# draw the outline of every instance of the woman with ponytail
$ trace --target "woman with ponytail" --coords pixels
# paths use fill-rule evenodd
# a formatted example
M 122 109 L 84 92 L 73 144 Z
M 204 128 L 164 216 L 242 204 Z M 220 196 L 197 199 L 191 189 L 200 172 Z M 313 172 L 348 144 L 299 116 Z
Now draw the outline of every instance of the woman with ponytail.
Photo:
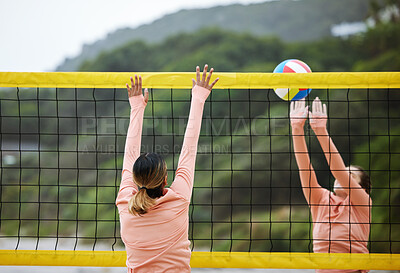
M 148 89 L 142 95 L 142 78 L 135 75 L 135 80 L 131 79 L 131 86 L 127 85 L 129 100 L 131 107 L 130 121 L 126 141 L 121 184 L 116 203 L 120 214 L 121 236 L 126 248 L 128 272 L 190 272 L 190 243 L 188 239 L 188 229 L 189 225 L 188 214 L 193 185 L 195 162 L 204 104 L 218 78 L 210 83 L 213 70 L 212 67 L 207 77 L 208 66 L 206 64 L 201 78 L 200 68 L 196 67 L 196 80 L 193 79 L 193 85 L 190 112 L 174 182 L 167 189 L 167 165 L 161 156 L 155 153 L 147 153 L 139 156 L 140 152 L 143 117 L 148 100 Z

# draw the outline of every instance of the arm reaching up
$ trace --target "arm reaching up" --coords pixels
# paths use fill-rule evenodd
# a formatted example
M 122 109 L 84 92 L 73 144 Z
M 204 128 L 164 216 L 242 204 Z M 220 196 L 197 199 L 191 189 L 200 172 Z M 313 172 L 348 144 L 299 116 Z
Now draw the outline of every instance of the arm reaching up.
M 125 148 L 123 163 L 122 179 L 121 183 L 120 190 L 124 189 L 126 187 L 134 187 L 137 191 L 137 187 L 133 181 L 132 171 L 134 163 L 140 154 L 141 140 L 144 111 L 148 101 L 149 96 L 147 88 L 142 95 L 142 79 L 140 75 L 139 78 L 135 74 L 135 82 L 131 76 L 131 87 L 127 84 L 126 84 L 128 92 L 129 100 L 131 108 L 130 117 L 130 121 L 127 134 Z
M 290 115 L 290 119 L 292 130 L 292 134 L 294 147 L 294 151 L 296 160 L 299 170 L 300 178 L 302 186 L 303 192 L 308 203 L 309 204 L 314 204 L 319 202 L 319 199 L 321 190 L 324 190 L 318 183 L 315 172 L 311 164 L 305 139 L 304 132 L 304 126 L 308 113 L 308 107 L 309 106 L 305 107 L 305 99 L 299 101 L 293 102 L 292 100 L 290 107 L 291 108 Z
M 218 78 L 210 84 L 211 77 L 214 69 L 212 67 L 207 77 L 207 64 L 204 67 L 202 80 L 200 77 L 200 69 L 197 65 L 196 72 L 196 80 L 192 79 L 193 83 L 191 105 L 190 112 L 186 129 L 183 143 L 176 173 L 176 177 L 170 188 L 182 195 L 186 200 L 190 200 L 192 192 L 194 176 L 195 162 L 197 152 L 197 148 L 203 114 L 204 104 L 210 93 L 213 87 L 219 79 Z
M 326 105 L 321 103 L 320 99 L 318 97 L 313 101 L 312 112 L 309 112 L 310 120 L 310 124 L 318 139 L 332 173 L 335 178 L 354 204 L 361 205 L 369 205 L 370 201 L 369 196 L 356 180 L 352 176 L 349 170 L 345 165 L 343 160 L 328 132 L 326 127 L 327 119 L 327 110 Z

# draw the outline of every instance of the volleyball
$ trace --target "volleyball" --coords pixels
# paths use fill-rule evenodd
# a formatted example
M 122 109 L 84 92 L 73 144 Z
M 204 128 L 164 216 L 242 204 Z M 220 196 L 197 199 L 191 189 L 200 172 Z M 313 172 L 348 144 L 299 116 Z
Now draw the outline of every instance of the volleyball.
M 310 73 L 311 71 L 310 67 L 305 63 L 299 60 L 295 59 L 290 59 L 282 62 L 274 69 L 273 73 Z M 294 101 L 299 100 L 307 96 L 311 91 L 311 89 L 299 88 L 295 88 L 278 88 L 274 89 L 275 93 L 282 99 L 288 101 Z

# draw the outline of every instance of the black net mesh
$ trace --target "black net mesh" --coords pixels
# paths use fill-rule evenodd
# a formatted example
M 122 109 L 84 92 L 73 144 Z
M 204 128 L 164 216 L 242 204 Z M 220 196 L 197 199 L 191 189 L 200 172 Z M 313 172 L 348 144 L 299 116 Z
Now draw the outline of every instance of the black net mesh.
M 2 88 L 0 92 L 0 138 L 1 148 L 0 191 L 0 244 L 3 249 L 110 250 L 123 249 L 119 234 L 119 217 L 114 203 L 119 187 L 126 133 L 129 122 L 129 107 L 126 91 L 119 89 L 82 89 Z M 189 236 L 194 251 L 259 251 L 312 252 L 312 219 L 302 191 L 296 162 L 294 157 L 289 120 L 289 103 L 278 98 L 272 90 L 214 90 L 206 102 L 196 164 L 195 185 L 189 214 L 190 224 Z M 371 227 L 368 247 L 371 252 L 396 253 L 400 252 L 400 113 L 399 108 L 400 92 L 394 89 L 380 90 L 359 89 L 333 90 L 313 90 L 307 100 L 309 105 L 317 94 L 328 107 L 328 129 L 346 164 L 360 165 L 370 174 L 372 182 L 371 195 L 373 202 L 370 219 Z M 190 90 L 152 89 L 145 113 L 141 152 L 156 152 L 164 155 L 169 169 L 169 184 L 173 181 L 190 107 Z M 331 190 L 334 181 L 316 137 L 306 122 L 306 138 L 312 162 L 320 184 Z

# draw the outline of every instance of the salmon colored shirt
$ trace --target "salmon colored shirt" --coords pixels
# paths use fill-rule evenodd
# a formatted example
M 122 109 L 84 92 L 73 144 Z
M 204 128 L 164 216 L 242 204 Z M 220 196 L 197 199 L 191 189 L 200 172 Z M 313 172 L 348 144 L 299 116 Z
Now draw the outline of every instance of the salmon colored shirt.
M 317 203 L 310 205 L 313 221 L 313 248 L 315 253 L 369 253 L 367 246 L 370 229 L 370 206 L 358 206 L 349 201 L 349 197 L 344 199 L 335 195 L 328 190 L 321 188 L 316 190 L 313 201 Z M 354 270 L 316 270 L 317 273 L 328 272 L 333 273 L 354 272 Z M 368 272 L 366 269 L 360 272 Z
M 304 135 L 303 125 L 292 123 L 292 132 L 295 154 L 298 167 L 304 195 L 310 207 L 313 220 L 313 249 L 315 253 L 369 253 L 367 246 L 370 227 L 370 209 L 372 205 L 370 197 L 360 185 L 353 180 L 333 142 L 325 129 L 316 134 L 323 150 L 331 171 L 335 178 L 339 181 L 341 185 L 352 188 L 348 195 L 344 198 L 335 195 L 328 190 L 321 187 L 318 183 L 317 178 L 309 157 Z M 336 273 L 353 272 L 358 270 L 316 269 L 317 273 L 327 272 Z M 365 270 L 363 272 L 369 272 Z
M 196 85 L 192 90 L 192 96 L 190 112 L 182 148 L 174 181 L 170 187 L 164 190 L 164 195 L 156 200 L 156 205 L 145 214 L 141 216 L 136 216 L 129 213 L 128 208 L 128 202 L 137 191 L 137 187 L 134 182 L 132 172 L 134 162 L 139 157 L 140 151 L 143 117 L 146 104 L 142 95 L 129 98 L 131 107 L 130 124 L 128 130 L 126 142 L 121 185 L 116 201 L 120 216 L 121 236 L 126 248 L 128 272 L 148 273 L 155 272 L 190 272 L 190 242 L 188 238 L 188 229 L 189 225 L 188 214 L 193 185 L 195 162 L 203 112 L 204 104 L 210 92 L 208 89 Z

